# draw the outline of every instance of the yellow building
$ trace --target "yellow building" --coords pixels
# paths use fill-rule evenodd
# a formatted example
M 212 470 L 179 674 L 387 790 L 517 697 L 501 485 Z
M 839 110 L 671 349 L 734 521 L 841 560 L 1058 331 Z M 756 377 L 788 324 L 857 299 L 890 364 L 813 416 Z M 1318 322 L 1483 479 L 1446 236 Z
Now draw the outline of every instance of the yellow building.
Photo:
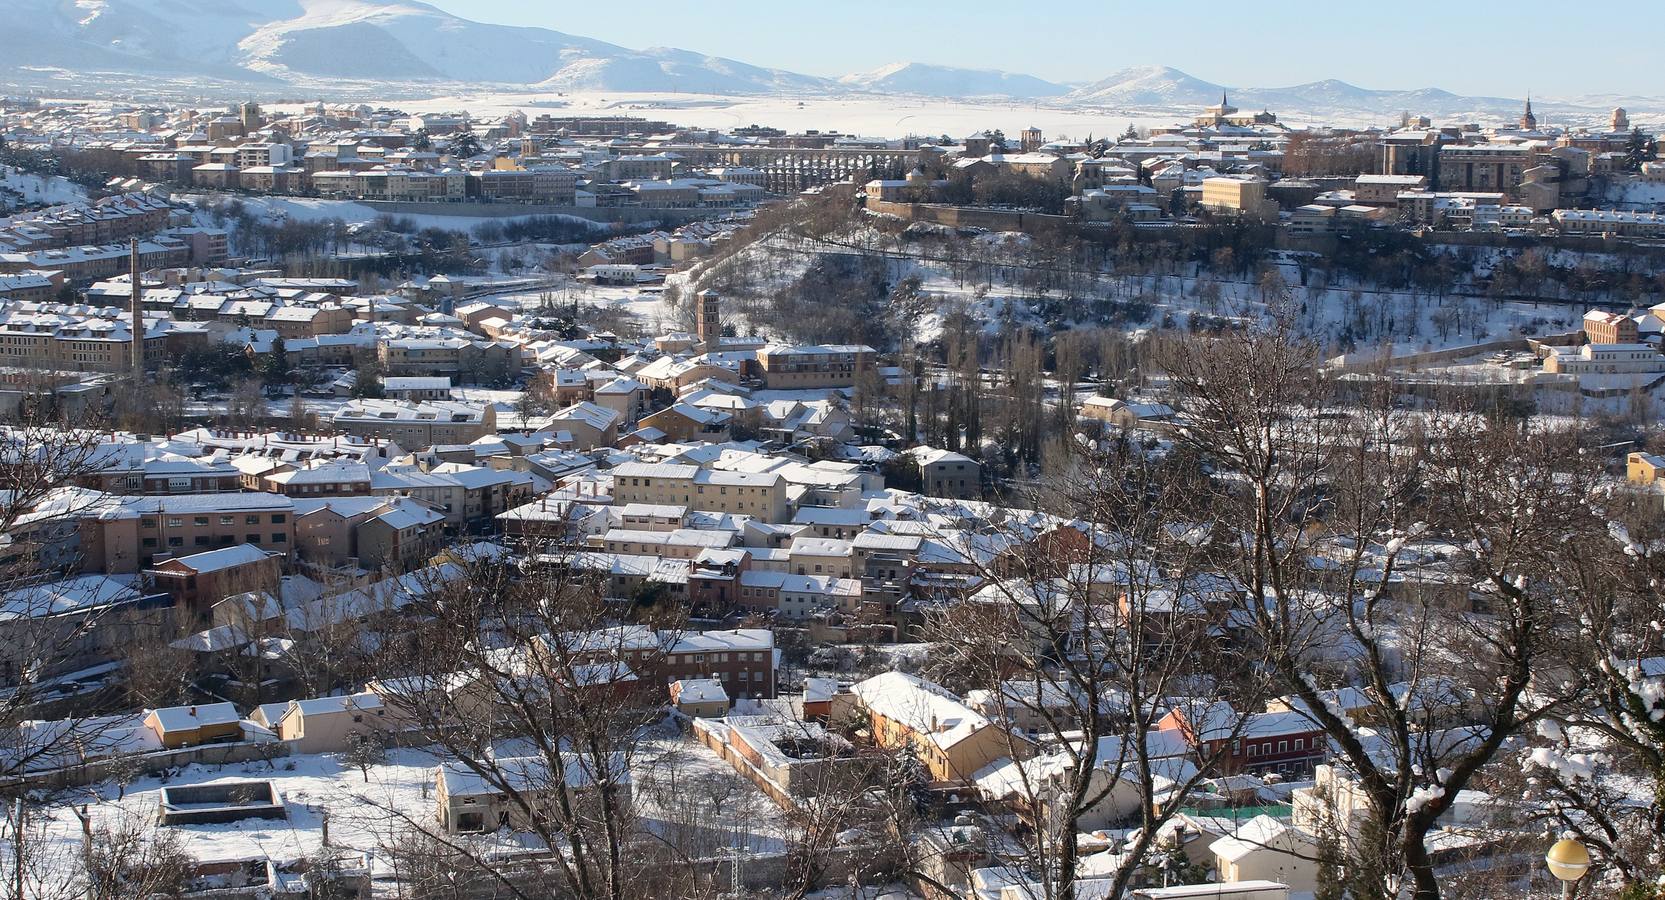
M 1665 474 L 1665 457 L 1645 452 L 1633 452 L 1627 455 L 1627 477 L 1630 482 L 1640 485 L 1652 485 Z
M 620 505 L 633 503 L 680 506 L 691 509 L 749 515 L 769 523 L 783 523 L 790 519 L 785 480 L 778 473 L 748 473 L 704 470 L 692 465 L 627 463 L 612 469 L 614 502 Z
M 1265 183 L 1254 178 L 1235 176 L 1218 176 L 1203 179 L 1200 203 L 1204 208 L 1223 214 L 1268 220 L 1276 216 L 1276 203 L 1266 199 Z
M 852 689 L 861 710 L 869 716 L 873 743 L 885 748 L 910 747 L 928 771 L 934 783 L 969 782 L 975 772 L 1002 758 L 1011 756 L 1026 757 L 1031 747 L 1026 739 L 1002 730 L 940 686 L 901 672 L 888 672 L 855 684 Z

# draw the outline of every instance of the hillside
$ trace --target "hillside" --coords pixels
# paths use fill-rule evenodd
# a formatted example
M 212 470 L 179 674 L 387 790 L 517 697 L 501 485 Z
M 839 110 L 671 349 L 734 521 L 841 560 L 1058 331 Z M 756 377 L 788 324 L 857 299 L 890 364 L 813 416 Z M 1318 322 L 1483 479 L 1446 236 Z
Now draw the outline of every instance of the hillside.
M 549 86 L 553 88 L 653 91 L 696 90 L 741 94 L 824 86 L 823 80 L 676 49 L 635 50 L 548 29 L 481 24 L 412 0 L 211 0 L 13 0 L 7 29 L 0 29 L 0 55 L 14 71 L 69 69 L 82 76 L 100 72 L 168 77 L 197 75 L 236 81 L 317 85 L 343 79 L 354 81 L 486 83 Z
M 1056 97 L 1068 93 L 1071 88 L 1029 75 L 992 70 L 973 69 L 917 63 L 895 63 L 869 71 L 846 75 L 837 80 L 841 85 L 867 91 L 951 97 L 1003 96 L 1021 99 Z

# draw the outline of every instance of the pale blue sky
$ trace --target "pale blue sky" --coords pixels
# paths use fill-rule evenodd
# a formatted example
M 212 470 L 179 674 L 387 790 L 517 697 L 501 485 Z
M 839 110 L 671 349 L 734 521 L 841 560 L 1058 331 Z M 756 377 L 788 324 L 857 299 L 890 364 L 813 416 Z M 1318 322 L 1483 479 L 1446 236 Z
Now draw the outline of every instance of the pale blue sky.
M 1170 64 L 1201 79 L 1235 86 L 1276 87 L 1334 77 L 1368 88 L 1401 89 L 1435 86 L 1461 93 L 1504 96 L 1665 93 L 1665 70 L 1657 65 L 1658 1 L 1620 0 L 1582 8 L 1545 0 L 1392 0 L 1372 3 L 1359 0 L 1135 2 L 1108 0 L 1040 4 L 1018 0 L 770 0 L 705 0 L 612 4 L 590 0 L 429 0 L 449 12 L 479 21 L 540 26 L 631 47 L 671 46 L 814 75 L 834 76 L 903 60 L 1024 72 L 1057 81 L 1091 81 L 1129 65 Z M 1553 62 L 1576 56 L 1577 66 Z

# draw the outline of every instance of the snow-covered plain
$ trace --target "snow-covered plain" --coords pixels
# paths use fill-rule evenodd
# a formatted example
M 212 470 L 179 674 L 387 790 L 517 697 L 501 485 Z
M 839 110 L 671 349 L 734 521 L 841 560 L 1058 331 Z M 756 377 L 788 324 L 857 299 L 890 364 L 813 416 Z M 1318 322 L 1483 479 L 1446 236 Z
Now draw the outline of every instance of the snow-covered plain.
M 248 210 L 268 220 L 316 221 L 338 219 L 348 224 L 363 224 L 385 215 L 412 222 L 418 229 L 433 227 L 447 230 L 468 231 L 479 225 L 489 222 L 501 224 L 530 217 L 534 215 L 493 217 L 407 214 L 400 212 L 388 213 L 354 201 L 313 198 L 217 194 L 211 193 L 175 193 L 174 199 L 185 202 L 194 202 L 199 198 L 207 198 L 211 201 L 238 200 Z
M 14 201 L 29 205 L 49 205 L 79 203 L 88 198 L 84 188 L 60 176 L 44 176 L 27 173 L 10 166 L 0 166 L 0 214 L 10 210 Z
M 45 858 L 63 861 L 67 877 L 80 853 L 81 827 L 73 808 L 85 804 L 94 828 L 120 829 L 124 825 L 155 822 L 162 787 L 256 780 L 273 782 L 288 812 L 283 820 L 250 819 L 226 824 L 164 826 L 183 840 L 183 849 L 201 863 L 270 859 L 282 863 L 348 851 L 367 852 L 379 858 L 414 824 L 435 827 L 434 771 L 444 758 L 426 749 L 396 749 L 365 775 L 328 753 L 220 766 L 190 765 L 166 777 L 145 777 L 129 785 L 122 797 L 113 785 L 98 785 L 81 794 L 60 797 L 36 819 L 42 832 L 37 851 Z M 738 791 L 728 802 L 746 810 L 746 816 L 722 816 L 722 847 L 742 846 L 753 852 L 777 852 L 783 845 L 782 819 L 778 808 L 703 745 L 682 737 L 653 736 L 641 745 L 632 764 L 633 805 L 643 828 L 662 834 L 696 825 L 711 826 L 705 812 L 679 803 L 687 788 L 669 789 L 662 780 L 671 775 L 688 786 L 716 776 Z M 512 840 L 507 835 L 482 837 L 483 842 Z M 324 849 L 326 815 L 330 851 Z

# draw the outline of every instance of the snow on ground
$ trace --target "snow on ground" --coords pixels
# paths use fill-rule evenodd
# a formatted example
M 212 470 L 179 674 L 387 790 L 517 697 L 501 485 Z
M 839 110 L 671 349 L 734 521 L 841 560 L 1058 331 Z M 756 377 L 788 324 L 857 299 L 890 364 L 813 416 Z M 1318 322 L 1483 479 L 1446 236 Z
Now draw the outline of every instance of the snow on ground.
M 8 211 L 17 199 L 13 194 L 20 195 L 22 205 L 52 205 L 78 203 L 87 200 L 86 189 L 60 176 L 44 176 L 27 173 L 10 166 L 0 166 L 0 212 Z
M 662 291 L 658 286 L 649 288 L 599 285 L 582 282 L 573 282 L 558 289 L 506 293 L 488 297 L 492 303 L 522 310 L 532 310 L 542 304 L 545 294 L 551 295 L 555 306 L 559 308 L 576 302 L 579 306 L 613 310 L 642 328 L 644 334 L 656 334 L 678 329 L 663 302 Z
M 365 774 L 327 753 L 219 766 L 190 765 L 164 777 L 144 777 L 130 784 L 122 798 L 114 785 L 98 785 L 43 811 L 44 853 L 69 861 L 79 856 L 81 826 L 70 805 L 86 804 L 95 828 L 155 822 L 162 787 L 255 780 L 273 782 L 287 809 L 285 820 L 250 819 L 226 824 L 166 826 L 199 862 L 269 859 L 284 862 L 321 854 L 326 813 L 332 850 L 375 851 L 409 830 L 409 823 L 435 824 L 434 771 L 444 758 L 428 749 L 395 749 Z M 779 852 L 784 846 L 781 810 L 706 747 L 686 737 L 653 736 L 642 742 L 632 768 L 634 805 L 644 827 L 662 835 L 685 837 L 690 826 L 710 830 L 714 821 L 721 834 L 708 837 L 709 846 L 743 847 L 753 852 Z M 694 796 L 715 779 L 726 786 L 720 809 L 713 813 L 712 802 Z
M 368 223 L 380 216 L 386 215 L 410 221 L 419 229 L 431 227 L 454 231 L 468 231 L 489 221 L 500 224 L 544 214 L 496 217 L 485 216 L 413 214 L 381 211 L 356 201 L 312 198 L 207 193 L 203 194 L 176 194 L 174 199 L 191 202 L 202 196 L 211 200 L 238 200 L 250 211 L 274 221 L 288 220 L 305 221 L 339 219 L 348 224 Z
M 1007 315 L 1020 322 L 1036 322 L 1044 306 L 1098 300 L 1132 301 L 1146 310 L 1144 318 L 1121 323 L 1130 331 L 1159 326 L 1184 327 L 1191 316 L 1256 317 L 1267 314 L 1258 274 L 1230 277 L 1209 274 L 1199 277 L 1189 265 L 1170 275 L 1095 275 L 1072 296 L 1056 290 L 1038 293 L 1018 282 L 1029 238 L 1021 234 L 991 233 L 946 248 L 880 244 L 887 259 L 889 284 L 914 276 L 932 302 L 913 330 L 918 341 L 938 339 L 946 314 L 960 308 L 981 319 L 988 334 L 997 335 Z M 1417 292 L 1335 282 L 1325 285 L 1314 275 L 1304 287 L 1300 268 L 1291 256 L 1278 260 L 1278 271 L 1289 290 L 1301 327 L 1325 343 L 1342 350 L 1391 344 L 1395 356 L 1530 335 L 1558 333 L 1577 329 L 1585 308 L 1574 304 L 1509 302 L 1466 296 L 1435 297 Z M 799 239 L 769 238 L 742 249 L 728 264 L 748 276 L 748 293 L 768 297 L 790 289 L 806 270 L 815 252 L 855 253 L 841 244 L 816 245 Z M 954 253 L 993 264 L 989 270 L 956 273 L 949 264 L 918 257 Z M 685 290 L 711 267 L 711 263 L 669 277 Z M 1083 310 L 1063 311 L 1078 326 L 1098 325 Z M 743 312 L 726 308 L 723 315 L 745 329 Z M 875 237 L 864 229 L 851 240 L 858 243 Z
M 1646 210 L 1665 205 L 1665 183 L 1646 183 L 1637 181 L 1613 185 L 1609 188 L 1607 198 L 1608 202 L 1619 204 L 1626 208 L 1634 208 Z
M 1000 129 L 1010 135 L 1034 125 L 1049 137 L 1120 134 L 1130 124 L 1150 127 L 1190 120 L 1191 115 L 1156 111 L 1086 109 L 996 98 L 945 101 L 940 98 L 871 94 L 732 96 L 696 94 L 648 94 L 609 92 L 480 92 L 388 101 L 412 113 L 466 109 L 473 115 L 502 115 L 520 109 L 529 117 L 540 115 L 630 115 L 701 128 L 731 129 L 756 123 L 798 132 L 810 129 L 835 130 L 850 134 L 898 138 L 909 134 L 948 135 L 956 139 L 978 131 Z

